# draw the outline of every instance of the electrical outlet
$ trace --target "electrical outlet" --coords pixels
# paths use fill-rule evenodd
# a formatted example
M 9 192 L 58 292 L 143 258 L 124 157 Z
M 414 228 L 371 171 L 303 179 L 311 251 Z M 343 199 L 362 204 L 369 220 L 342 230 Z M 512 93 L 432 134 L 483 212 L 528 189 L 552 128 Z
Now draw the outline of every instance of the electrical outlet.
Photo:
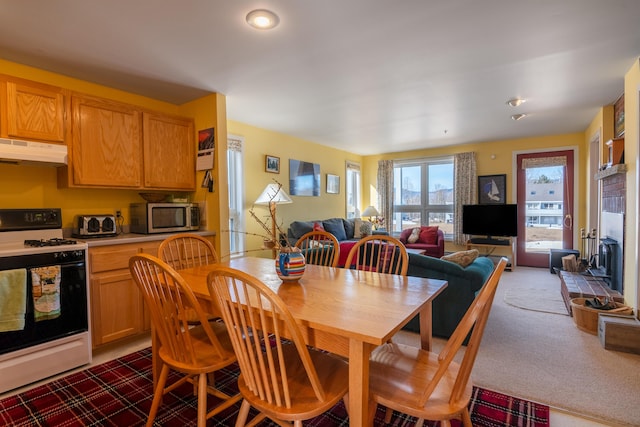
M 116 218 L 121 218 L 122 215 L 120 210 L 117 210 L 115 216 L 116 214 Z

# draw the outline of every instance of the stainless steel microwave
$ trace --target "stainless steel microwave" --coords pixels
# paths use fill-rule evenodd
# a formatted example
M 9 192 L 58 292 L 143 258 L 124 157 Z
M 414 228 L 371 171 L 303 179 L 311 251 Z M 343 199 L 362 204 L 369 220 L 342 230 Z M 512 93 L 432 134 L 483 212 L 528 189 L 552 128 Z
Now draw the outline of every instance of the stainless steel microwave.
M 197 204 L 191 203 L 135 203 L 130 205 L 130 232 L 135 233 L 146 234 L 176 232 L 194 230 L 198 230 L 200 225 L 200 211 Z

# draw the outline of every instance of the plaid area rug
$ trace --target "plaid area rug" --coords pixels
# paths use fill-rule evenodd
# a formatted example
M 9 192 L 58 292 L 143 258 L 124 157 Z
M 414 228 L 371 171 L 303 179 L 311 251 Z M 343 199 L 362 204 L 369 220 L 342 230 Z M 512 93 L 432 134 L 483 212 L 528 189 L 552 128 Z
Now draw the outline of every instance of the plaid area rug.
M 51 426 L 62 427 L 107 426 L 144 426 L 152 400 L 151 352 L 148 348 L 51 382 L 17 395 L 8 397 L 0 401 L 0 426 Z M 473 425 L 490 427 L 509 426 L 543 427 L 549 425 L 549 407 L 480 388 L 474 387 L 473 396 L 470 406 Z M 185 384 L 165 396 L 154 425 L 172 427 L 196 426 L 197 404 L 191 384 Z M 348 426 L 347 414 L 343 404 L 339 403 L 327 413 L 306 422 L 305 426 L 323 427 Z M 238 368 L 220 370 L 216 377 L 217 385 L 224 391 L 230 394 L 237 392 L 236 382 Z M 208 421 L 208 426 L 234 426 L 239 403 Z M 390 426 L 413 426 L 416 419 L 402 414 L 394 413 Z M 374 426 L 383 426 L 384 410 L 379 407 L 374 422 Z M 216 406 L 216 398 L 209 396 L 210 406 Z M 171 373 L 169 382 L 179 378 L 178 374 Z M 260 426 L 277 426 L 269 421 L 265 421 Z M 436 426 L 440 423 L 425 422 L 425 426 Z M 453 426 L 460 426 L 460 422 L 452 421 Z

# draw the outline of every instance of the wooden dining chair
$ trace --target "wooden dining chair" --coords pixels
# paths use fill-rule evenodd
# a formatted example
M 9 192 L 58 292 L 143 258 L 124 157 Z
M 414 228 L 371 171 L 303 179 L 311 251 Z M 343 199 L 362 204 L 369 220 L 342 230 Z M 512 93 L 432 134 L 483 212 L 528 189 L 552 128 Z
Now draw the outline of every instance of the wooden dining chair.
M 240 367 L 238 385 L 243 400 L 235 426 L 245 426 L 251 406 L 261 412 L 248 423 L 254 425 L 266 417 L 286 427 L 292 420 L 294 426 L 301 427 L 302 421 L 318 416 L 331 408 L 346 396 L 348 389 L 348 363 L 334 355 L 307 347 L 302 332 L 288 308 L 278 295 L 258 279 L 241 271 L 218 264 L 208 276 L 209 291 L 221 309 L 224 321 L 227 325 Z
M 324 266 L 337 267 L 339 259 L 340 247 L 337 238 L 332 234 L 326 231 L 318 230 L 306 233 L 296 242 L 295 246 L 301 249 L 307 264 L 323 265 Z
M 158 257 L 164 261 L 176 270 L 180 270 L 193 267 L 217 263 L 219 259 L 215 249 L 211 241 L 199 235 L 191 233 L 181 233 L 170 236 L 161 242 L 158 249 Z M 187 315 L 190 324 L 195 325 L 200 323 L 195 313 L 190 311 Z M 207 313 L 207 320 L 212 321 L 219 318 L 211 314 Z
M 170 236 L 161 242 L 158 251 L 158 257 L 164 261 L 176 270 L 179 270 L 204 265 L 217 263 L 219 258 L 211 241 L 199 235 L 191 233 L 181 233 Z
M 139 254 L 130 258 L 129 265 L 134 279 L 143 295 L 151 316 L 154 331 L 157 335 L 159 343 L 158 355 L 163 363 L 162 369 L 154 393 L 154 397 L 146 426 L 152 426 L 163 395 L 188 381 L 197 384 L 198 402 L 197 406 L 198 420 L 197 425 L 204 427 L 207 419 L 241 400 L 241 395 L 230 396 L 213 387 L 210 380 L 207 385 L 207 375 L 233 364 L 237 360 L 225 326 L 222 322 L 208 322 L 205 314 L 191 289 L 177 271 L 157 257 L 147 254 Z M 207 413 L 207 393 L 209 393 L 224 401 Z M 183 373 L 185 377 L 165 387 L 170 369 Z M 194 312 L 200 320 L 200 325 L 194 327 L 188 323 L 187 312 Z
M 347 257 L 345 264 L 345 268 L 353 268 L 360 270 L 374 271 L 380 273 L 385 273 L 401 275 L 406 275 L 408 268 L 408 258 L 406 247 L 397 239 L 388 235 L 370 235 L 359 240 L 351 249 Z
M 370 418 L 374 415 L 377 403 L 387 408 L 385 423 L 390 421 L 392 409 L 418 418 L 417 426 L 422 426 L 424 419 L 441 421 L 441 425 L 451 427 L 450 419 L 461 418 L 464 426 L 472 427 L 468 406 L 471 398 L 472 388 L 471 374 L 499 280 L 507 263 L 507 258 L 502 258 L 481 289 L 478 295 L 453 333 L 439 354 L 413 347 L 395 343 L 388 343 L 375 349 L 370 358 L 370 395 L 374 403 L 369 410 Z M 472 333 L 460 364 L 453 360 L 469 333 Z

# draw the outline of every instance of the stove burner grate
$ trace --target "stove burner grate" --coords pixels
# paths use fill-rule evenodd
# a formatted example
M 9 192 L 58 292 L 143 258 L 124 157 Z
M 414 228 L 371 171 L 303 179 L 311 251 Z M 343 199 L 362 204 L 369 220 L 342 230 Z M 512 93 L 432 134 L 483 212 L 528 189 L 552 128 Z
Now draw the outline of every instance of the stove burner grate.
M 43 239 L 39 240 L 25 240 L 24 243 L 25 246 L 34 247 L 55 246 L 68 245 L 76 244 L 78 242 L 75 240 L 60 238 L 53 238 L 46 240 Z

